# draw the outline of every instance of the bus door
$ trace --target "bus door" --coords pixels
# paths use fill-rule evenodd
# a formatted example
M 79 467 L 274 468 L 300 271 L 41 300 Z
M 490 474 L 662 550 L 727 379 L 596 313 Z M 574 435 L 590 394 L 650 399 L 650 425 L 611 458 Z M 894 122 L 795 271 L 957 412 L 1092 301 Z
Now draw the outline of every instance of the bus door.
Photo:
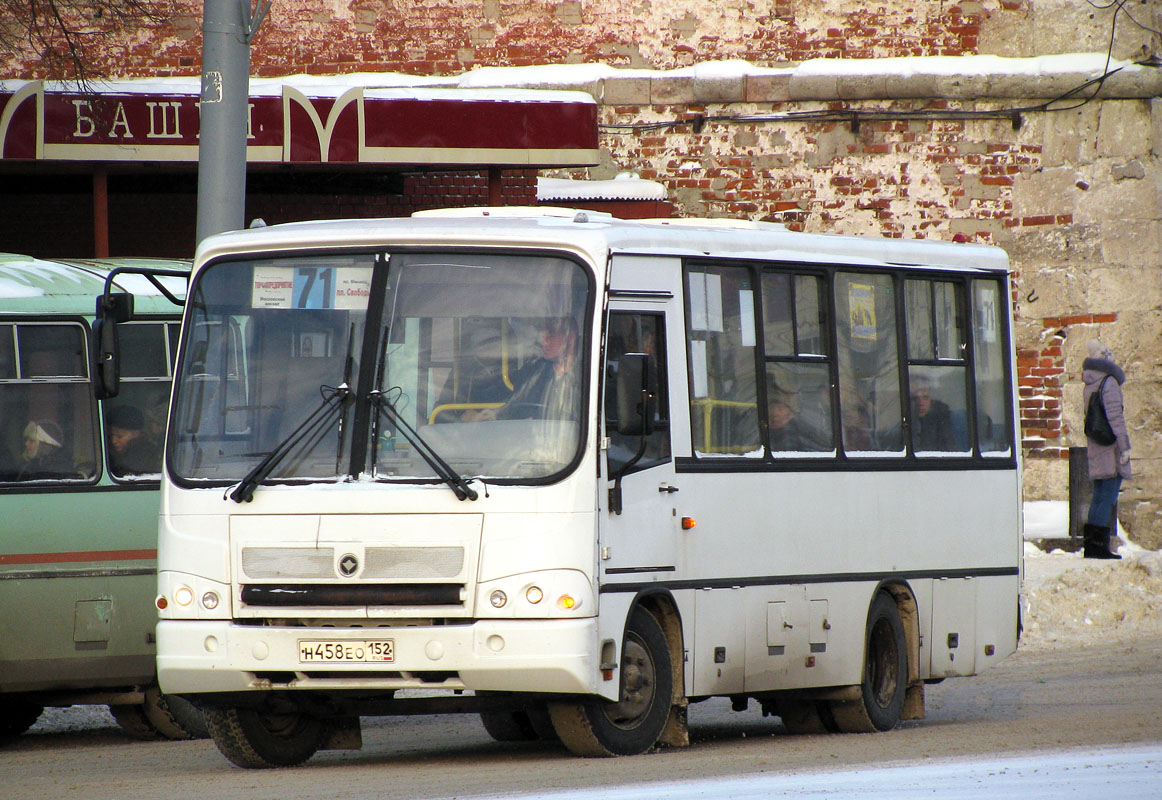
M 674 469 L 672 440 L 678 433 L 670 406 L 673 399 L 685 397 L 686 376 L 681 295 L 681 265 L 678 259 L 624 257 L 614 262 L 607 324 L 604 387 L 605 435 L 608 443 L 603 474 L 608 490 L 614 489 L 620 474 L 620 514 L 606 503 L 600 528 L 603 582 L 667 580 L 681 570 L 681 529 L 677 509 L 679 486 Z M 653 432 L 646 437 L 644 452 L 635 463 L 630 463 L 642 444 L 642 437 L 617 433 L 616 385 L 620 357 L 627 353 L 645 353 L 653 356 L 658 370 L 658 395 Z

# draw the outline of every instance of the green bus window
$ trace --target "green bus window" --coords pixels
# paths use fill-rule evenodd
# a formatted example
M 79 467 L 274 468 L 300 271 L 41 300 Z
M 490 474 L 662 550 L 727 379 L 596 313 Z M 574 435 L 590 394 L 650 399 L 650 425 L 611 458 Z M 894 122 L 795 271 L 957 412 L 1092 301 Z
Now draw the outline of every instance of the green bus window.
M 79 324 L 49 324 L 30 323 L 5 326 L 11 349 L 5 347 L 15 368 L 5 368 L 0 379 L 0 480 L 10 482 L 53 481 L 89 481 L 96 476 L 93 406 L 88 378 L 84 331 Z
M 0 380 L 16 378 L 16 366 L 14 332 L 14 325 L 0 325 Z
M 120 480 L 155 476 L 160 473 L 170 386 L 170 361 L 167 355 L 172 324 L 134 322 L 120 326 L 122 360 L 120 392 L 116 398 L 103 401 L 108 468 L 113 477 Z

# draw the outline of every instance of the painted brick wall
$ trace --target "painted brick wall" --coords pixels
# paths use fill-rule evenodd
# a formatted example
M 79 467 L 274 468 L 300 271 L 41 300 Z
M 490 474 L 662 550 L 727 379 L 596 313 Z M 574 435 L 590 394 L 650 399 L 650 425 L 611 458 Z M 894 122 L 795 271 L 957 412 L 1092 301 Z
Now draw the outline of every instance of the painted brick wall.
M 1030 0 L 964 0 L 958 3 L 886 0 L 867 6 L 842 0 L 720 0 L 712 4 L 688 0 L 606 0 L 297 0 L 274 4 L 255 41 L 251 62 L 255 76 L 397 71 L 420 75 L 452 74 L 479 66 L 519 66 L 550 63 L 602 62 L 618 66 L 669 69 L 711 60 L 743 59 L 758 63 L 799 61 L 820 57 L 859 58 L 976 53 L 990 31 L 1011 31 L 1033 23 Z M 125 77 L 196 74 L 200 60 L 201 2 L 196 0 L 154 0 L 165 11 L 146 33 L 114 36 L 92 50 L 97 67 L 111 76 Z M 41 77 L 37 63 L 25 53 L 0 60 L 0 75 L 28 79 Z M 101 24 L 88 18 L 88 29 Z

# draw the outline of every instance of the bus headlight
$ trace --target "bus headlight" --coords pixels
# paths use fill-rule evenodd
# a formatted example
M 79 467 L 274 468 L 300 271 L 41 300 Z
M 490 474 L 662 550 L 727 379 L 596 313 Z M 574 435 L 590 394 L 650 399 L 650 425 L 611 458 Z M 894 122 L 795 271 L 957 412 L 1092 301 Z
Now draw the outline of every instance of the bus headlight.
M 230 588 L 227 584 L 184 573 L 163 570 L 158 573 L 158 596 L 154 602 L 162 619 L 228 619 L 231 613 Z
M 575 617 L 592 614 L 597 605 L 591 580 L 581 570 L 558 569 L 520 573 L 477 584 L 476 605 L 482 616 L 535 619 Z

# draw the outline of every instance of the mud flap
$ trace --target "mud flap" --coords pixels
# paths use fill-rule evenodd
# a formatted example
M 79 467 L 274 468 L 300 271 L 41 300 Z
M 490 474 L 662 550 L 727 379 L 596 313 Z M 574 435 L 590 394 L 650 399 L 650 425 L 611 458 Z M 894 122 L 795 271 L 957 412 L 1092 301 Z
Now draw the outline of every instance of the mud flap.
M 687 713 L 688 703 L 683 697 L 680 702 L 671 706 L 669 716 L 658 740 L 659 744 L 669 747 L 686 747 L 690 744 L 687 720 Z
M 925 705 L 924 684 L 920 683 L 908 685 L 900 718 L 904 720 L 922 719 L 926 717 Z

